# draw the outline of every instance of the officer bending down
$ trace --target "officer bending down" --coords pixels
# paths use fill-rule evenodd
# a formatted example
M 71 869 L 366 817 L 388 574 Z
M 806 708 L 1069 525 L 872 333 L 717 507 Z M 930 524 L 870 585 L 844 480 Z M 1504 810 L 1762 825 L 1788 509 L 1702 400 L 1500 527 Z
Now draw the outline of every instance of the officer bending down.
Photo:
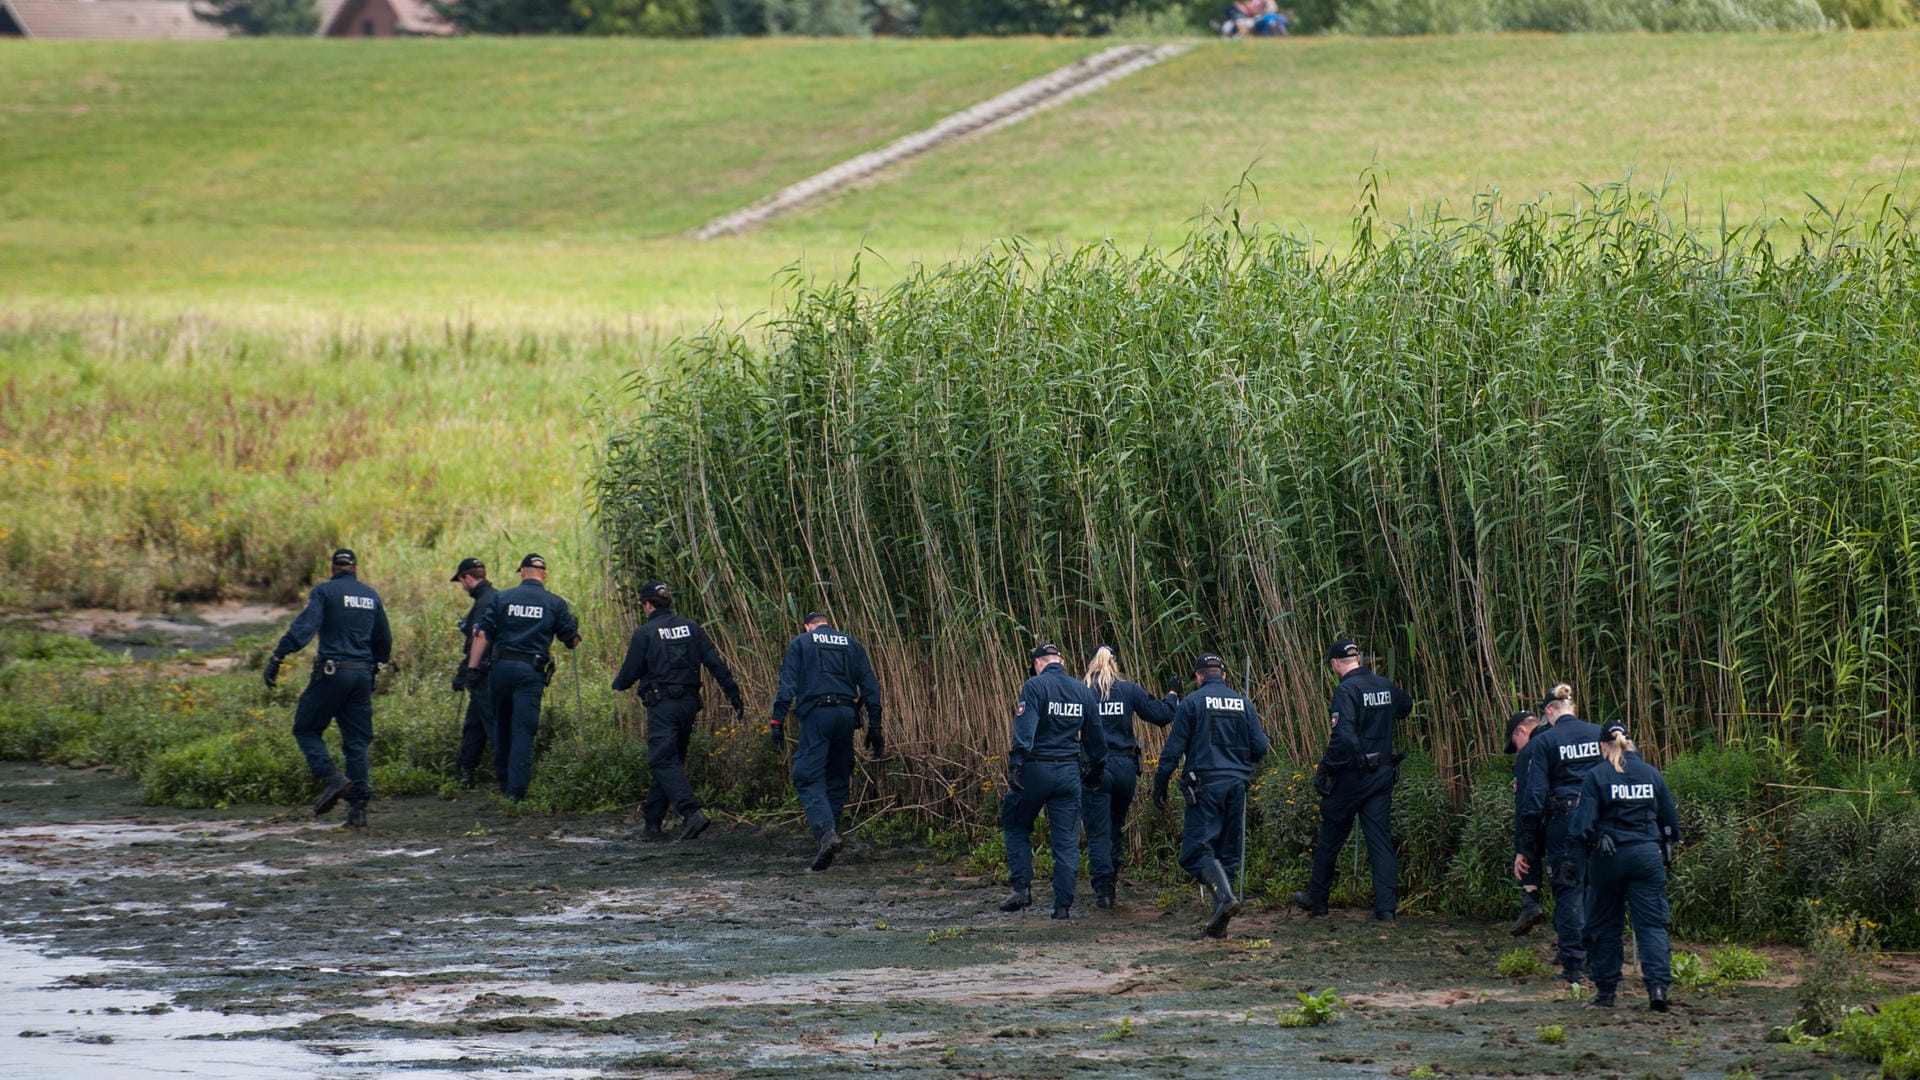
M 1231 885 L 1244 857 L 1244 822 L 1247 788 L 1255 767 L 1267 754 L 1270 744 L 1253 703 L 1224 682 L 1224 663 L 1218 655 L 1202 654 L 1195 662 L 1196 689 L 1180 700 L 1155 776 L 1154 795 L 1156 806 L 1167 806 L 1169 782 L 1179 762 L 1185 762 L 1182 780 L 1185 806 L 1180 859 L 1180 866 L 1211 889 L 1215 907 L 1203 933 L 1208 937 L 1223 938 L 1230 919 L 1240 911 Z
M 1521 779 L 1515 826 L 1515 877 L 1521 879 L 1544 858 L 1545 879 L 1552 887 L 1555 901 L 1554 924 L 1558 940 L 1558 959 L 1564 980 L 1573 984 L 1582 981 L 1587 961 L 1585 942 L 1588 860 L 1586 846 L 1571 835 L 1570 827 L 1586 777 L 1601 757 L 1599 727 L 1576 716 L 1572 688 L 1564 683 L 1556 685 L 1543 699 L 1541 714 L 1549 728 L 1533 737 L 1525 776 Z
M 480 760 L 491 740 L 495 722 L 488 688 L 477 682 L 469 683 L 465 671 L 480 617 L 487 609 L 496 590 L 488 579 L 485 564 L 479 558 L 467 557 L 458 564 L 452 582 L 460 585 L 471 599 L 469 611 L 458 625 L 464 638 L 453 681 L 455 693 L 466 692 L 467 700 L 456 767 L 457 774 L 462 784 L 471 787 L 475 782 Z
M 710 824 L 686 774 L 684 764 L 692 727 L 702 706 L 700 669 L 703 665 L 721 686 L 739 720 L 744 720 L 745 704 L 735 679 L 702 627 L 691 620 L 673 613 L 670 589 L 656 580 L 643 585 L 640 596 L 647 618 L 634 632 L 623 664 L 611 686 L 616 693 L 633 686 L 648 711 L 647 736 L 651 782 L 642 809 L 646 839 L 663 839 L 665 815 L 670 807 L 683 816 L 680 840 L 695 840 Z
M 550 650 L 556 638 L 572 651 L 580 642 L 577 619 L 564 599 L 546 590 L 547 566 L 541 555 L 529 553 L 519 563 L 520 585 L 494 594 L 476 626 L 463 685 L 485 679 L 495 719 L 494 766 L 500 792 L 515 802 L 524 800 L 531 782 L 534 743 L 537 736 L 542 698 L 556 666 Z M 481 673 L 491 651 L 491 674 Z
M 1545 726 L 1534 710 L 1522 709 L 1511 714 L 1507 722 L 1505 752 L 1514 756 L 1512 791 L 1515 804 L 1515 820 L 1519 820 L 1519 799 L 1520 783 L 1531 763 L 1530 748 L 1535 747 L 1531 737 L 1545 730 Z M 1540 863 L 1534 862 L 1518 878 L 1522 896 L 1521 907 L 1510 927 L 1512 936 L 1524 936 L 1545 917 L 1540 889 L 1542 875 Z M 1543 849 L 1544 840 L 1537 837 L 1530 843 L 1516 843 L 1516 849 Z
M 1031 906 L 1032 861 L 1031 831 L 1043 807 L 1048 814 L 1053 862 L 1054 919 L 1069 919 L 1076 886 L 1082 785 L 1097 785 L 1105 768 L 1105 738 L 1098 721 L 1097 702 L 1091 690 L 1064 669 L 1060 648 L 1048 642 L 1031 652 L 1033 675 L 1025 681 L 1015 711 L 1012 744 L 1008 756 L 1008 791 L 1003 800 L 1000 814 L 1012 891 L 999 909 L 1010 913 Z
M 1642 975 L 1652 1011 L 1668 1012 L 1671 974 L 1668 928 L 1670 917 L 1666 869 L 1672 846 L 1680 841 L 1675 802 L 1661 774 L 1642 759 L 1620 725 L 1608 724 L 1600 738 L 1604 764 L 1588 771 L 1581 785 L 1580 800 L 1566 828 L 1570 838 L 1590 850 L 1589 905 L 1584 943 L 1596 992 L 1592 1007 L 1613 1007 L 1622 969 L 1622 918 L 1630 909 Z
M 1396 917 L 1397 859 L 1391 839 L 1391 795 L 1398 776 L 1398 756 L 1392 751 L 1394 723 L 1410 714 L 1412 700 L 1402 688 L 1373 672 L 1362 660 L 1359 648 L 1350 638 L 1339 638 L 1329 648 L 1328 665 L 1339 680 L 1332 698 L 1329 741 L 1315 775 L 1315 789 L 1321 796 L 1321 823 L 1316 839 L 1308 889 L 1294 894 L 1293 903 L 1312 916 L 1325 916 L 1337 858 L 1357 818 L 1364 834 L 1372 873 L 1374 920 L 1392 922 Z
M 322 781 L 322 792 L 313 809 L 316 816 L 327 814 L 344 794 L 349 806 L 346 826 L 365 829 L 370 796 L 368 754 L 373 737 L 371 696 L 379 667 L 391 659 L 392 638 L 384 607 L 376 591 L 357 580 L 357 559 L 350 549 L 338 549 L 331 555 L 332 578 L 311 590 L 305 607 L 280 640 L 262 673 L 266 687 L 275 688 L 283 661 L 318 635 L 317 659 L 296 707 L 293 733 L 313 776 Z M 338 722 L 345 761 L 344 775 L 321 738 L 330 722 Z
M 785 750 L 784 722 L 790 707 L 801 721 L 799 743 L 792 762 L 792 779 L 817 846 L 810 870 L 823 871 L 829 867 L 842 847 L 843 813 L 854 763 L 853 736 L 859 725 L 857 706 L 864 704 L 868 718 L 866 746 L 876 759 L 884 754 L 880 691 L 864 648 L 857 640 L 833 627 L 825 613 L 814 611 L 805 616 L 803 631 L 792 639 L 786 652 L 770 719 L 770 736 L 776 751 Z

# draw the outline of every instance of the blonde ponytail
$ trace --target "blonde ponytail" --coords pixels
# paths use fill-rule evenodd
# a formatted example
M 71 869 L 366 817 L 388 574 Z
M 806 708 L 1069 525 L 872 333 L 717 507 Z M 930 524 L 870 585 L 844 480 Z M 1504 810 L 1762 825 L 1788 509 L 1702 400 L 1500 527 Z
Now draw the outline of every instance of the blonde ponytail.
M 1625 753 L 1638 750 L 1636 746 L 1623 732 L 1615 735 L 1613 739 L 1601 742 L 1602 755 L 1618 773 L 1624 773 L 1623 761 Z
M 1120 676 L 1116 656 L 1109 646 L 1101 645 L 1095 652 L 1089 663 L 1084 680 L 1090 688 L 1096 691 L 1102 700 L 1110 699 L 1113 686 Z

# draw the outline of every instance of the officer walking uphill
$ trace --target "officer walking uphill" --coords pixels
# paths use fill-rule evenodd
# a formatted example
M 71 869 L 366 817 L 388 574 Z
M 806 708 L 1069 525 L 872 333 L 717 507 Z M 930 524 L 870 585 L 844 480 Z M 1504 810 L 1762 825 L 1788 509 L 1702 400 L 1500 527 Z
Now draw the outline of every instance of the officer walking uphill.
M 543 694 L 556 666 L 551 651 L 556 639 L 572 651 L 580 642 L 576 617 L 564 599 L 546 589 L 547 567 L 541 555 L 527 554 L 519 563 L 520 584 L 506 591 L 496 591 L 475 626 L 463 683 L 474 684 L 484 678 L 495 720 L 494 765 L 500 792 L 516 802 L 524 799 L 531 782 L 534 743 L 537 735 Z M 482 673 L 490 655 L 491 673 Z
M 452 687 L 456 693 L 466 692 L 467 700 L 456 767 L 459 780 L 468 787 L 474 785 L 480 760 L 493 736 L 494 716 L 487 688 L 477 682 L 469 684 L 465 671 L 480 617 L 487 609 L 496 590 L 487 577 L 486 567 L 481 559 L 469 557 L 460 562 L 451 581 L 460 585 L 471 599 L 469 611 L 458 625 L 463 637 L 460 659 L 456 666 Z M 481 669 L 485 671 L 485 657 Z
M 702 707 L 700 670 L 703 665 L 721 686 L 739 721 L 744 719 L 745 705 L 736 681 L 703 628 L 691 620 L 673 613 L 671 592 L 665 584 L 655 581 L 642 586 L 640 597 L 647 617 L 633 634 L 625 660 L 611 687 L 618 692 L 633 686 L 648 712 L 647 735 L 651 783 L 643 805 L 644 835 L 649 839 L 664 838 L 663 824 L 669 807 L 683 816 L 680 840 L 695 840 L 710 824 L 685 772 L 684 763 L 694 721 Z
M 1596 993 L 1591 1006 L 1612 1007 L 1622 972 L 1622 917 L 1630 910 L 1643 979 L 1652 1011 L 1668 1012 L 1671 971 L 1668 931 L 1670 917 L 1666 869 L 1672 846 L 1680 841 L 1675 802 L 1661 774 L 1641 758 L 1621 727 L 1610 723 L 1601 736 L 1602 764 L 1589 770 L 1581 784 L 1580 799 L 1566 830 L 1572 841 L 1589 846 L 1590 878 L 1586 949 Z
M 1518 817 L 1520 783 L 1531 761 L 1532 736 L 1545 728 L 1538 715 L 1532 710 L 1522 709 L 1511 714 L 1507 721 L 1505 753 L 1515 756 L 1512 787 L 1517 821 Z M 1514 936 L 1523 936 L 1545 918 L 1540 891 L 1541 867 L 1537 862 L 1530 865 L 1525 873 L 1519 876 L 1523 904 L 1509 930 Z M 1536 837 L 1531 846 L 1535 848 L 1544 847 L 1544 841 Z
M 1182 779 L 1185 807 L 1180 856 L 1180 866 L 1211 889 L 1215 907 L 1203 933 L 1208 937 L 1223 938 L 1230 919 L 1240 911 L 1231 885 L 1244 857 L 1244 824 L 1247 788 L 1255 768 L 1269 750 L 1269 742 L 1253 703 L 1225 684 L 1222 658 L 1210 653 L 1201 655 L 1195 662 L 1196 689 L 1180 699 L 1154 780 L 1154 800 L 1162 809 L 1168 804 L 1168 786 L 1179 762 L 1185 761 Z
M 357 560 L 352 550 L 338 549 L 331 557 L 332 578 L 311 590 L 306 605 L 277 644 L 262 674 L 266 686 L 275 688 L 283 661 L 318 636 L 317 659 L 296 707 L 293 732 L 313 776 L 322 781 L 321 794 L 313 809 L 317 816 L 326 814 L 344 796 L 349 804 L 347 827 L 366 828 L 366 808 L 370 798 L 368 753 L 373 737 L 371 697 L 379 667 L 391 659 L 392 638 L 385 609 L 376 591 L 357 580 Z M 339 725 L 345 761 L 344 773 L 334 761 L 321 736 L 331 721 Z
M 1097 906 L 1104 909 L 1115 906 L 1124 823 L 1137 789 L 1142 757 L 1133 729 L 1136 718 L 1162 728 L 1172 722 L 1177 694 L 1170 690 L 1168 700 L 1155 699 L 1138 684 L 1121 678 L 1113 647 L 1101 643 L 1091 656 L 1084 680 L 1096 696 L 1101 725 L 1106 739 L 1106 762 L 1101 781 L 1084 789 L 1082 807 L 1092 884 Z
M 1312 916 L 1325 916 L 1337 858 L 1357 818 L 1364 835 L 1372 872 L 1374 920 L 1395 921 L 1398 860 L 1391 839 L 1391 795 L 1398 776 L 1398 757 L 1392 750 L 1395 723 L 1409 714 L 1412 700 L 1402 688 L 1370 670 L 1353 640 L 1340 637 L 1329 648 L 1328 663 L 1338 681 L 1332 698 L 1329 741 L 1315 775 L 1315 789 L 1321 797 L 1321 823 L 1316 839 L 1308 889 L 1294 894 L 1293 903 Z
M 1580 804 L 1583 781 L 1601 757 L 1599 727 L 1576 716 L 1572 688 L 1564 683 L 1556 685 L 1543 700 L 1541 714 L 1550 727 L 1530 739 L 1530 759 L 1520 783 L 1515 826 L 1515 877 L 1522 880 L 1544 858 L 1545 880 L 1551 885 L 1555 897 L 1554 924 L 1558 939 L 1558 959 L 1565 981 L 1576 984 L 1583 978 L 1587 959 L 1585 943 L 1588 859 L 1585 846 L 1569 832 L 1573 814 Z
M 854 763 L 853 736 L 860 726 L 858 707 L 864 706 L 868 720 L 865 746 L 875 758 L 884 755 L 880 691 L 865 650 L 857 640 L 833 627 L 826 613 L 815 611 L 805 615 L 803 631 L 792 639 L 785 655 L 770 719 L 770 735 L 776 750 L 785 750 L 784 723 L 790 709 L 801 721 L 798 747 L 792 761 L 792 779 L 817 846 L 811 870 L 827 870 L 842 847 L 843 814 Z
M 1000 814 L 1012 891 L 999 909 L 1011 913 L 1031 905 L 1032 861 L 1031 831 L 1043 807 L 1048 815 L 1053 866 L 1054 919 L 1068 919 L 1075 894 L 1082 787 L 1099 783 L 1106 764 L 1105 742 L 1092 690 L 1065 670 L 1060 649 L 1051 643 L 1039 645 L 1031 654 L 1033 674 L 1024 684 L 1015 709 L 1012 744 L 1008 756 L 1008 791 L 1003 800 Z

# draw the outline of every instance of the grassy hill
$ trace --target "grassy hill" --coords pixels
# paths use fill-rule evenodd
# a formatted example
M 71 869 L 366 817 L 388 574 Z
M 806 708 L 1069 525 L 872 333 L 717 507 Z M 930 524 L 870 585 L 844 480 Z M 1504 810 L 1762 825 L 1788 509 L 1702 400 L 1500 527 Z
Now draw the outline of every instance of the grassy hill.
M 14 306 L 74 300 L 161 311 L 249 312 L 271 323 L 344 313 L 546 322 L 615 315 L 676 327 L 717 310 L 765 307 L 772 273 L 798 258 L 833 271 L 864 244 L 895 260 L 942 255 L 1007 232 L 1059 242 L 1172 235 L 1251 167 L 1265 217 L 1338 238 L 1367 163 L 1385 166 L 1390 208 L 1469 196 L 1492 185 L 1519 199 L 1634 173 L 1655 184 L 1670 176 L 1709 214 L 1799 213 L 1808 190 L 1830 200 L 1897 176 L 1915 137 L 1901 110 L 1920 95 L 1920 33 L 1800 35 L 1523 37 L 1215 43 L 1022 125 L 938 151 L 883 183 L 748 237 L 702 245 L 680 235 L 707 218 L 1099 47 L 1093 42 L 538 41 L 11 44 L 0 70 L 0 259 L 0 300 Z

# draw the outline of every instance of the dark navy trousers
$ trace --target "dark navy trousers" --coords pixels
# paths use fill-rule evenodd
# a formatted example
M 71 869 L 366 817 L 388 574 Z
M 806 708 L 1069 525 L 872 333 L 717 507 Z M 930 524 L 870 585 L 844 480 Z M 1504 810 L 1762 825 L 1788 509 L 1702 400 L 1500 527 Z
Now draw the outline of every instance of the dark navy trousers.
M 816 838 L 840 829 L 854 764 L 854 736 L 859 727 L 858 713 L 852 706 L 834 707 L 818 706 L 802 718 L 798 744 L 793 756 L 791 772 L 793 782 L 810 828 Z
M 1248 781 L 1233 778 L 1208 781 L 1201 784 L 1185 807 L 1179 865 L 1197 879 L 1209 861 L 1219 859 L 1231 880 L 1238 873 L 1244 850 L 1243 822 Z
M 1589 904 L 1585 935 L 1585 953 L 1596 989 L 1604 993 L 1616 989 L 1621 977 L 1623 962 L 1623 916 L 1631 915 L 1643 980 L 1649 989 L 1669 987 L 1671 980 L 1670 949 L 1668 931 L 1670 916 L 1665 868 L 1656 842 L 1644 841 L 1619 846 L 1613 856 L 1593 852 L 1588 863 L 1590 878 L 1587 893 Z
M 371 696 L 374 674 L 366 670 L 341 670 L 328 677 L 318 660 L 297 704 L 292 732 L 313 776 L 322 779 L 332 774 L 337 767 L 322 737 L 329 723 L 338 723 L 345 761 L 344 771 L 351 784 L 343 796 L 350 806 L 366 806 L 371 796 L 368 754 L 373 737 Z
M 465 691 L 467 700 L 462 729 L 461 744 L 456 764 L 457 774 L 464 779 L 472 776 L 477 770 L 489 743 L 494 737 L 493 729 L 495 724 L 490 687 L 474 686 Z
M 1331 891 L 1338 857 L 1357 819 L 1363 833 L 1372 873 L 1374 911 L 1390 913 L 1396 911 L 1398 863 L 1391 835 L 1391 796 L 1397 770 L 1386 766 L 1370 772 L 1346 771 L 1336 777 L 1333 793 L 1321 799 L 1321 822 L 1315 843 L 1308 893 L 1312 899 L 1323 905 Z
M 1558 942 L 1558 962 L 1566 974 L 1579 974 L 1585 971 L 1588 959 L 1585 938 L 1588 919 L 1588 857 L 1585 848 L 1567 835 L 1572 813 L 1559 812 L 1550 817 L 1546 828 L 1547 880 L 1552 888 L 1554 900 L 1553 920 Z
M 1017 890 L 1030 889 L 1033 876 L 1031 830 L 1044 807 L 1049 818 L 1051 851 L 1054 861 L 1052 879 L 1055 907 L 1070 906 L 1074 900 L 1078 863 L 1082 784 L 1077 760 L 1025 762 L 1021 773 L 1023 791 L 1009 791 L 1002 800 L 1001 817 L 1011 886 Z
M 517 660 L 506 659 L 494 663 L 489 682 L 490 703 L 495 717 L 494 767 L 500 790 L 511 798 L 524 798 L 531 783 L 534 743 L 537 736 L 545 684 L 541 673 L 530 664 Z
M 1091 882 L 1095 893 L 1111 891 L 1115 885 L 1121 863 L 1125 820 L 1138 788 L 1138 764 L 1133 754 L 1109 754 L 1100 784 L 1083 791 L 1082 814 L 1089 858 Z
M 694 723 L 702 706 L 698 692 L 685 692 L 681 697 L 664 697 L 656 704 L 648 707 L 647 740 L 649 763 L 649 788 L 642 807 L 643 822 L 650 828 L 661 827 L 670 808 L 685 818 L 702 807 L 694 791 L 684 765 Z

